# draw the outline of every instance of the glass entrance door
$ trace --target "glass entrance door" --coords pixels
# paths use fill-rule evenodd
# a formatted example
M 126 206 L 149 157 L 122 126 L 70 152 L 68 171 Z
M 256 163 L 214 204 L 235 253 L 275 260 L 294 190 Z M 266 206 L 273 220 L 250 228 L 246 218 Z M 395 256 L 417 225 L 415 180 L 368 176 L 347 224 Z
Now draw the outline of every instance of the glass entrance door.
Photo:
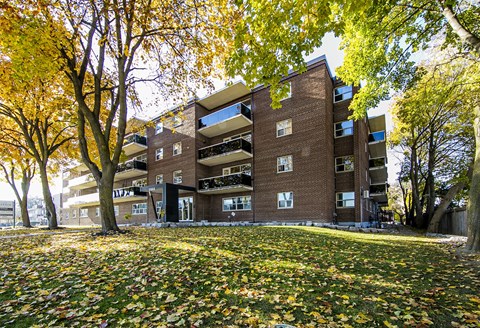
M 182 197 L 180 198 L 179 199 L 179 221 L 189 221 L 193 220 L 193 215 L 192 217 L 193 209 L 193 197 Z

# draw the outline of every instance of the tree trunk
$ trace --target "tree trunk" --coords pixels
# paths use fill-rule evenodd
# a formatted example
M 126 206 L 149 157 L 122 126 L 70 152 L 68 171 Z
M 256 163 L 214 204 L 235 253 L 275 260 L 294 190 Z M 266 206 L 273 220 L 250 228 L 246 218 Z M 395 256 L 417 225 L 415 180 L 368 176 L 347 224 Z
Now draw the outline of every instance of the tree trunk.
M 480 106 L 475 106 L 475 115 L 474 126 L 476 146 L 474 164 L 467 210 L 467 220 L 468 230 L 467 235 L 468 237 L 466 247 L 467 250 L 475 252 L 480 252 Z
M 39 171 L 41 179 L 43 195 L 46 208 L 46 213 L 49 224 L 49 229 L 54 229 L 58 228 L 57 217 L 56 212 L 51 193 L 48 180 L 47 171 L 45 167 L 39 166 Z
M 417 159 L 416 146 L 412 147 L 411 159 L 410 164 L 411 164 L 410 175 L 412 187 L 412 206 L 414 210 L 414 215 L 412 218 L 412 226 L 418 227 L 422 221 L 422 208 L 420 200 L 419 188 L 418 179 L 419 179 L 418 174 L 418 166 Z
M 450 204 L 455 196 L 464 188 L 466 184 L 466 180 L 461 180 L 454 185 L 450 188 L 438 207 L 435 211 L 433 216 L 429 224 L 428 228 L 428 232 L 433 233 L 438 233 L 441 220 Z M 472 175 L 472 165 L 467 174 L 468 178 L 470 179 Z
M 20 207 L 23 226 L 28 228 L 32 227 L 31 224 L 28 211 L 28 193 L 30 186 L 31 181 L 33 177 L 33 174 L 28 169 L 23 171 L 22 178 L 21 186 L 22 192 L 22 196 L 19 200 Z
M 426 182 L 426 186 L 425 186 L 427 194 L 427 203 L 426 210 L 427 218 L 425 226 L 431 222 L 434 215 L 435 209 L 435 201 L 436 197 L 435 192 L 435 180 L 433 172 L 434 168 L 434 163 L 436 151 L 434 143 L 434 138 L 435 136 L 433 127 L 429 136 L 428 161 L 428 170 Z
M 111 231 L 119 232 L 120 230 L 117 224 L 114 211 L 113 194 L 113 187 L 115 172 L 114 168 L 112 170 L 113 165 L 109 164 L 107 168 L 102 171 L 102 175 L 99 182 L 97 182 L 99 190 L 100 208 L 101 213 L 102 231 L 105 234 Z M 104 165 L 104 169 L 105 167 L 108 165 Z

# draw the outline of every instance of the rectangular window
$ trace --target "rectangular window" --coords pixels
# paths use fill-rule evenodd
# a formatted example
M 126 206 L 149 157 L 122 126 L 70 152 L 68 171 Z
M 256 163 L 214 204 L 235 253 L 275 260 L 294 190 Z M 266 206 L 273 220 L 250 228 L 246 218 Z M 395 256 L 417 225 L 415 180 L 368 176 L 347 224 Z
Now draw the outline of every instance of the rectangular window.
M 119 215 L 119 206 L 117 205 L 118 206 L 114 206 L 114 215 L 117 216 Z
M 147 185 L 147 178 L 143 178 L 141 179 L 133 180 L 132 182 L 132 186 L 137 187 L 142 187 Z
M 285 156 L 277 157 L 277 173 L 288 172 L 293 171 L 293 160 L 292 155 L 289 155 Z
M 293 192 L 282 192 L 277 194 L 277 199 L 278 209 L 284 209 L 293 208 Z
M 334 93 L 334 103 L 353 98 L 352 97 L 352 86 L 341 86 L 343 87 L 335 88 Z
M 291 119 L 287 119 L 287 120 L 277 122 L 276 125 L 276 136 L 279 137 L 280 137 L 292 134 L 292 121 Z
M 156 161 L 164 159 L 163 158 L 163 148 L 158 148 L 160 149 L 156 149 L 155 153 L 155 157 Z
M 163 202 L 161 201 L 156 201 L 156 210 L 159 217 L 163 216 L 161 214 L 161 213 L 163 205 Z
M 238 196 L 240 197 L 224 198 L 223 199 L 223 210 L 224 212 L 233 211 L 242 211 L 251 210 L 251 196 Z
M 88 217 L 88 209 L 84 208 L 81 208 L 79 214 L 80 217 Z
M 280 99 L 280 101 L 282 101 L 286 99 L 291 98 L 292 93 L 291 82 L 287 82 L 289 83 L 285 83 L 285 84 L 287 87 L 288 88 L 287 95 Z
M 241 138 L 242 138 L 250 143 L 252 139 L 252 135 L 250 131 L 243 133 L 227 137 L 222 140 L 225 142 L 236 139 Z
M 159 134 L 163 132 L 163 128 L 164 126 L 162 121 L 160 121 L 156 123 L 155 130 L 155 134 Z
M 96 207 L 95 212 L 95 216 L 98 217 L 100 216 L 100 208 L 98 207 Z
M 173 127 L 177 127 L 183 124 L 183 120 L 181 116 L 178 116 L 182 114 L 177 113 L 173 119 Z
M 175 184 L 179 184 L 183 182 L 182 170 L 178 170 L 173 172 L 173 183 Z
M 182 143 L 180 142 L 178 142 L 173 144 L 173 156 L 180 155 L 182 152 Z
M 156 175 L 156 184 L 160 184 L 163 183 L 163 174 L 158 174 L 160 175 Z
M 336 163 L 335 171 L 338 172 L 349 172 L 354 171 L 354 156 L 344 156 L 342 157 L 338 157 L 335 159 Z
M 72 218 L 76 218 L 77 212 L 78 211 L 74 210 L 72 212 Z
M 353 135 L 353 121 L 351 120 L 347 121 L 346 121 L 335 123 L 335 138 L 351 135 Z
M 355 197 L 354 192 L 343 192 L 339 193 L 336 193 L 336 207 L 339 208 L 353 208 L 355 205 Z
M 68 220 L 69 218 L 69 214 L 67 211 L 65 214 L 65 219 Z
M 132 204 L 132 215 L 138 215 L 147 214 L 147 203 L 140 203 L 136 204 Z
M 135 160 L 143 162 L 145 162 L 146 164 L 147 160 L 147 154 L 141 154 L 143 155 L 139 155 L 134 158 L 134 160 Z
M 223 167 L 222 173 L 224 176 L 227 175 L 238 173 L 242 173 L 247 175 L 251 175 L 251 164 L 244 164 L 240 165 L 230 167 L 224 168 Z

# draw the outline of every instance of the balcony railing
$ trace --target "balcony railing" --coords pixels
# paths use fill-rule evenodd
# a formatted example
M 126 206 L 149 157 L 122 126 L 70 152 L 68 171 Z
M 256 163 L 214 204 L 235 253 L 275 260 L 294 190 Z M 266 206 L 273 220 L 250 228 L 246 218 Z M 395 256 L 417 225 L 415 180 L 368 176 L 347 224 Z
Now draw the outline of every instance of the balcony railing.
M 127 136 L 124 141 L 124 146 L 134 143 L 142 145 L 147 146 L 147 138 L 138 134 L 132 134 L 128 136 Z
M 147 170 L 147 163 L 140 161 L 136 160 L 132 160 L 127 162 L 119 164 L 117 168 L 116 173 L 119 173 L 135 169 L 145 171 Z
M 386 161 L 384 157 L 380 157 L 382 158 L 374 158 L 369 160 L 369 167 L 370 169 L 377 168 L 381 168 L 385 167 L 386 163 Z
M 247 141 L 242 138 L 237 138 L 239 139 L 235 139 L 204 148 L 199 150 L 199 154 L 198 156 L 199 160 L 226 154 L 240 150 L 243 150 L 250 153 L 252 148 L 251 143 Z
M 370 194 L 372 195 L 385 194 L 387 191 L 387 184 L 373 184 L 375 185 L 370 185 Z
M 369 143 L 373 143 L 378 142 L 385 141 L 385 131 L 380 131 L 376 132 L 370 133 L 368 139 Z
M 205 191 L 219 189 L 227 189 L 244 186 L 251 189 L 252 183 L 251 176 L 243 173 L 230 174 L 230 175 L 208 178 L 199 180 L 199 191 Z
M 114 189 L 113 193 L 113 197 L 114 199 L 121 198 L 137 196 L 146 196 L 147 194 L 146 192 L 140 191 L 140 187 L 132 186 L 133 187 L 128 187 L 124 188 Z

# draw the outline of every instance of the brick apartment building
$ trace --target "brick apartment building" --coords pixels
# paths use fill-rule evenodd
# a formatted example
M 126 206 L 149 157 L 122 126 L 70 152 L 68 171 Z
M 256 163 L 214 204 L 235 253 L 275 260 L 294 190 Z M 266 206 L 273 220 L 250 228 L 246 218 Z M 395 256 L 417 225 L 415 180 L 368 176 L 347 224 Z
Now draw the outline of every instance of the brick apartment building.
M 380 207 L 387 204 L 385 124 L 384 116 L 355 121 L 349 120 L 348 106 L 356 90 L 333 78 L 324 55 L 308 63 L 307 71 L 301 75 L 293 72 L 284 79 L 290 85 L 290 95 L 282 101 L 282 109 L 272 110 L 268 87 L 261 86 L 250 91 L 241 81 L 199 100 L 193 100 L 174 116 L 163 114 L 155 117 L 147 127 L 144 135 L 137 133 L 126 137 L 124 151 L 128 160 L 119 166 L 115 179 L 114 200 L 118 223 L 141 223 L 159 220 L 174 221 L 294 221 L 337 222 L 344 225 L 364 226 L 376 218 Z M 67 190 L 62 224 L 83 224 L 100 223 L 99 202 L 95 183 L 84 164 L 70 170 L 65 183 Z

